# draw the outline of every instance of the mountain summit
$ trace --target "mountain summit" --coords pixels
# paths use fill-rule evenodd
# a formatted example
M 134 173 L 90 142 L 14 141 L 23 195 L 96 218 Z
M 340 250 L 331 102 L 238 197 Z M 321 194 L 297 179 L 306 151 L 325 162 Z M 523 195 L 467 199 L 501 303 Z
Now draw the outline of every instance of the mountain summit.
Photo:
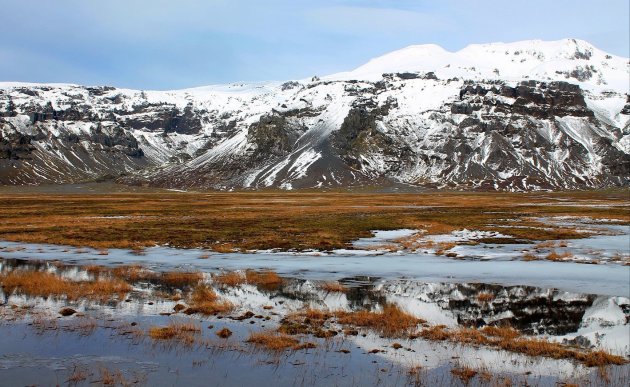
M 270 187 L 288 189 L 405 184 L 440 188 L 525 190 L 627 186 L 630 182 L 630 73 L 628 59 L 607 54 L 584 41 L 570 39 L 550 42 L 534 41 L 472 45 L 453 53 L 434 45 L 411 46 L 374 59 L 352 71 L 314 79 L 254 84 L 233 84 L 172 91 L 146 91 L 73 85 L 0 83 L 0 184 L 66 183 L 112 178 L 120 182 L 178 188 L 252 189 Z

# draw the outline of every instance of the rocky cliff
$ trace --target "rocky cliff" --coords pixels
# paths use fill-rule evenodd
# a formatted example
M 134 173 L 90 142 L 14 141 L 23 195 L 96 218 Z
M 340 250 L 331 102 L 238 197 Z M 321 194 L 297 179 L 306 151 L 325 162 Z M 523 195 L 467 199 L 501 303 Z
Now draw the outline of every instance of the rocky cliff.
M 583 41 L 567 40 L 552 42 L 531 41 L 470 46 L 453 54 L 435 46 L 413 46 L 375 59 L 353 71 L 309 80 L 255 84 L 235 84 L 174 91 L 140 91 L 105 87 L 0 83 L 0 184 L 64 183 L 111 179 L 119 182 L 176 188 L 253 189 L 269 187 L 292 189 L 402 184 L 440 188 L 524 190 L 626 186 L 630 183 L 630 76 L 628 59 L 607 54 Z

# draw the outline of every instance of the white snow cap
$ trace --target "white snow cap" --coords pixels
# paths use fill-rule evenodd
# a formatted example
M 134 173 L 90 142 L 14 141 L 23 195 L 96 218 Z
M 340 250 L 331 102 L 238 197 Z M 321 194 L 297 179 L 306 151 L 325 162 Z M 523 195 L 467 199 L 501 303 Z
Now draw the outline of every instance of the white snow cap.
M 531 79 L 547 81 L 552 80 L 562 80 L 573 83 L 577 83 L 587 88 L 609 89 L 620 92 L 629 92 L 630 75 L 628 59 L 610 54 L 598 49 L 586 41 L 575 39 L 564 39 L 556 41 L 531 40 L 507 43 L 472 44 L 456 52 L 450 52 L 435 44 L 414 45 L 378 57 L 352 71 L 330 75 L 327 79 L 351 79 L 375 81 L 381 78 L 383 73 L 408 72 L 434 72 L 438 77 L 446 79 L 456 77 L 468 79 L 491 79 L 514 80 Z

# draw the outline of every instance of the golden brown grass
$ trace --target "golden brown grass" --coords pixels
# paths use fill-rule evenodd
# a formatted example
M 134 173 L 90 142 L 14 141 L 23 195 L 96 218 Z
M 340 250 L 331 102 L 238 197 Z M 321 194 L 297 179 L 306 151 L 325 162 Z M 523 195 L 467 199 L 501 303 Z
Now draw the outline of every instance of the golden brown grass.
M 630 209 L 618 206 L 612 215 L 607 207 L 588 207 L 594 199 L 603 204 L 617 204 L 627 200 L 627 192 L 589 192 L 532 193 L 527 194 L 505 193 L 459 193 L 455 192 L 404 194 L 384 194 L 336 192 L 324 193 L 298 192 L 214 193 L 159 193 L 81 194 L 4 194 L 0 196 L 0 239 L 15 241 L 63 244 L 101 249 L 143 247 L 167 243 L 171 246 L 203 248 L 216 251 L 278 248 L 299 250 L 343 248 L 357 238 L 371 236 L 371 230 L 407 228 L 424 229 L 430 234 L 446 233 L 459 229 L 495 230 L 495 224 L 502 226 L 501 231 L 520 239 L 539 240 L 562 240 L 585 237 L 574 230 L 547 226 L 534 219 L 541 216 L 586 216 L 594 218 L 614 218 L 626 224 L 630 221 Z M 497 219 L 496 212 L 502 212 L 501 219 L 519 219 L 518 227 L 508 220 Z M 559 201 L 550 205 L 556 199 L 567 199 L 571 206 Z
M 234 306 L 228 301 L 224 300 L 220 300 L 218 296 L 212 288 L 204 284 L 201 284 L 194 288 L 190 295 L 189 300 L 190 307 L 183 312 L 187 314 L 193 314 L 212 315 L 228 313 L 233 310 Z
M 413 251 L 420 250 L 427 250 L 434 249 L 436 255 L 446 255 L 449 250 L 457 246 L 456 242 L 436 242 L 431 240 L 427 240 L 425 234 L 416 234 L 396 240 L 402 248 Z M 444 228 L 432 228 L 430 234 L 447 234 L 457 229 L 453 227 L 448 227 Z M 423 225 L 424 229 L 430 228 L 430 225 Z
M 278 329 L 279 333 L 292 335 L 301 334 L 310 334 L 320 338 L 330 337 L 330 334 L 323 328 L 326 322 L 333 317 L 333 313 L 316 309 L 308 308 L 301 311 L 290 313 L 281 321 L 281 324 Z
M 419 324 L 425 322 L 407 313 L 394 304 L 389 304 L 384 306 L 382 311 L 369 311 L 343 312 L 336 312 L 335 315 L 339 324 L 361 327 L 365 327 L 373 330 L 386 337 L 401 337 L 408 333 Z
M 436 256 L 437 255 L 443 255 L 449 250 L 455 247 L 457 243 L 451 242 L 439 242 L 435 251 Z
M 451 333 L 446 330 L 446 326 L 442 325 L 438 325 L 425 328 L 420 332 L 419 336 L 427 340 L 436 341 L 443 341 L 451 338 Z
M 523 254 L 522 259 L 525 261 L 534 261 L 539 260 L 539 257 L 536 255 L 528 252 Z
M 323 291 L 331 293 L 337 292 L 338 293 L 344 293 L 348 291 L 348 290 L 345 286 L 338 282 L 328 281 L 330 282 L 325 282 L 320 284 L 320 287 Z
M 149 337 L 153 339 L 153 340 L 162 341 L 170 340 L 186 346 L 190 346 L 196 343 L 199 339 L 201 330 L 199 326 L 193 323 L 173 322 L 166 326 L 161 326 L 151 327 L 148 332 Z
M 126 380 L 124 376 L 120 370 L 115 370 L 113 371 L 103 367 L 99 369 L 100 376 L 100 380 L 99 380 L 102 385 L 108 386 L 119 385 L 123 386 L 132 384 Z
M 240 285 L 246 282 L 246 278 L 244 274 L 239 272 L 226 272 L 218 274 L 213 276 L 213 282 L 220 286 L 235 287 Z
M 491 347 L 535 357 L 544 357 L 556 359 L 568 359 L 577 361 L 588 367 L 600 367 L 608 365 L 622 365 L 628 362 L 624 357 L 611 354 L 601 350 L 591 351 L 580 349 L 541 339 L 522 337 L 518 331 L 508 327 L 497 327 L 487 326 L 482 329 L 466 328 L 460 328 L 449 330 L 444 326 L 434 326 L 423 329 L 418 335 L 427 340 L 442 341 L 446 340 L 456 343 Z
M 545 241 L 537 243 L 534 247 L 536 249 L 545 249 L 552 248 L 556 247 L 556 241 L 550 240 L 549 241 Z
M 70 384 L 77 384 L 84 381 L 88 378 L 90 374 L 89 374 L 88 370 L 81 368 L 75 366 L 75 367 L 70 375 L 66 381 Z
M 108 270 L 107 268 L 103 267 L 96 266 L 92 266 L 88 268 L 88 272 L 92 271 L 94 275 L 99 275 L 108 274 L 115 277 L 131 282 L 146 281 L 150 280 L 156 277 L 155 273 L 148 270 L 139 265 L 123 265 Z
M 163 272 L 158 278 L 159 283 L 169 287 L 177 288 L 181 289 L 194 286 L 198 284 L 203 278 L 203 275 L 199 272 Z
M 511 327 L 489 326 L 484 326 L 481 330 L 486 336 L 496 337 L 509 340 L 517 338 L 521 336 L 521 333 L 517 330 Z
M 140 265 L 123 265 L 112 268 L 94 265 L 85 266 L 85 270 L 97 278 L 109 277 L 123 280 L 130 283 L 145 282 L 149 282 L 171 288 L 185 289 L 193 287 L 199 283 L 203 278 L 202 272 L 182 272 L 178 271 L 164 272 L 155 272 L 147 269 Z
M 298 313 L 298 315 L 302 316 L 305 322 L 312 324 L 322 325 L 331 318 L 336 315 L 336 313 L 312 308 L 308 308 L 303 311 Z
M 162 340 L 171 339 L 181 335 L 200 332 L 200 328 L 196 325 L 191 323 L 172 323 L 168 326 L 156 327 L 151 327 L 149 330 L 149 336 L 154 339 Z
M 247 340 L 247 342 L 251 343 L 260 348 L 271 351 L 284 351 L 288 349 L 301 349 L 298 340 L 291 336 L 271 331 L 261 331 L 252 333 Z
M 549 253 L 546 257 L 547 260 L 554 261 L 562 261 L 567 260 L 573 257 L 573 256 L 574 255 L 569 252 L 567 252 L 559 253 L 554 250 Z
M 361 327 L 369 329 L 385 337 L 403 337 L 424 321 L 405 312 L 393 304 L 386 304 L 381 311 L 370 311 L 366 310 L 356 311 L 326 311 L 310 308 L 287 315 L 282 321 L 278 331 L 283 334 L 295 335 L 300 334 L 310 334 L 316 337 L 325 338 L 336 336 L 339 332 L 325 328 L 327 324 L 333 321 L 346 327 L 344 331 L 346 335 L 351 334 L 355 335 L 359 332 L 348 328 Z
M 471 379 L 475 377 L 478 373 L 479 372 L 467 366 L 460 366 L 451 369 L 451 373 L 456 377 L 462 381 L 465 385 L 468 385 Z
M 622 365 L 627 363 L 626 359 L 620 356 L 614 355 L 601 350 L 585 352 L 564 346 L 560 344 L 539 339 L 532 339 L 520 338 L 513 340 L 504 340 L 500 342 L 500 348 L 514 352 L 522 353 L 531 356 L 540 356 L 558 359 L 573 359 L 578 361 L 589 367 L 597 367 L 609 365 Z
M 396 241 L 401 248 L 414 251 L 420 249 L 426 249 L 433 248 L 435 244 L 433 241 L 424 239 L 425 237 L 424 233 L 418 233 L 405 237 L 397 239 Z
M 363 247 L 365 249 L 371 251 L 381 251 L 385 250 L 391 252 L 395 252 L 400 250 L 401 249 L 401 245 L 399 245 L 391 243 L 384 243 L 386 244 L 370 245 Z
M 263 271 L 247 270 L 245 273 L 246 282 L 249 284 L 255 285 L 262 288 L 270 290 L 276 289 L 282 285 L 283 281 L 281 277 L 276 273 L 272 271 Z
M 119 279 L 102 279 L 91 281 L 72 281 L 61 277 L 52 273 L 36 271 L 23 271 L 22 270 L 9 272 L 4 274 L 0 274 L 0 282 L 6 293 L 18 292 L 32 296 L 37 296 L 46 297 L 50 296 L 75 300 L 80 298 L 102 300 L 115 298 L 122 299 L 131 290 L 131 286 L 125 282 Z
M 266 290 L 274 290 L 280 287 L 283 282 L 282 278 L 275 272 L 267 270 L 262 271 L 250 270 L 246 270 L 244 273 L 235 271 L 231 272 L 224 272 L 213 276 L 213 280 L 218 286 L 229 287 L 235 287 L 247 283 Z

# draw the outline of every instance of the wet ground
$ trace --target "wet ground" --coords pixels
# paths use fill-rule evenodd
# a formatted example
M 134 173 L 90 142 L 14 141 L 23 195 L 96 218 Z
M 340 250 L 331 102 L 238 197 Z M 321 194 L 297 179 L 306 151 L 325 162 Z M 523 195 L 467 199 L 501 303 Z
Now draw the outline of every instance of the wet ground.
M 157 247 L 139 251 L 115 250 L 101 251 L 60 246 L 0 242 L 0 274 L 22 270 L 52 273 L 74 281 L 91 280 L 94 275 L 87 264 L 113 268 L 137 263 L 154 272 L 186 271 L 203 273 L 204 281 L 222 298 L 236 305 L 232 312 L 212 316 L 186 315 L 174 309 L 182 302 L 162 295 L 180 291 L 155 281 L 134 281 L 132 290 L 124 300 L 106 302 L 30 296 L 16 292 L 0 294 L 0 380 L 7 385 L 54 385 L 131 384 L 154 385 L 259 385 L 261 380 L 270 385 L 421 385 L 510 385 L 556 385 L 560 382 L 599 385 L 608 381 L 613 385 L 623 385 L 630 380 L 629 365 L 607 367 L 604 376 L 600 369 L 584 366 L 570 360 L 535 357 L 480 346 L 431 340 L 410 336 L 388 338 L 366 328 L 349 333 L 332 323 L 324 328 L 337 332 L 329 337 L 299 336 L 301 342 L 314 344 L 313 348 L 270 352 L 247 343 L 252 332 L 276 330 L 286 316 L 308 308 L 327 311 L 379 310 L 385 305 L 394 305 L 432 326 L 443 325 L 449 328 L 508 325 L 525 334 L 590 350 L 602 349 L 626 357 L 630 356 L 630 267 L 612 258 L 630 252 L 628 226 L 597 224 L 587 226 L 601 231 L 586 239 L 574 240 L 553 249 L 570 250 L 573 256 L 598 256 L 598 264 L 585 265 L 577 261 L 521 260 L 524 250 L 544 255 L 549 247 L 492 243 L 464 244 L 484 236 L 468 231 L 432 237 L 434 242 L 460 242 L 449 250 L 457 256 L 437 255 L 434 247 L 412 251 L 391 251 L 377 247 L 416 234 L 416 229 L 376 234 L 373 239 L 357 241 L 355 250 L 301 253 L 260 252 L 219 254 L 200 250 Z M 281 284 L 270 288 L 246 283 L 222 287 L 216 280 L 216 274 L 247 269 L 272 269 L 283 277 Z M 197 328 L 191 341 L 153 340 L 147 333 L 153 327 L 174 323 L 193 323 Z M 467 367 L 475 370 L 476 375 L 467 381 L 452 372 Z M 218 338 L 216 332 L 227 327 L 233 334 L 227 339 Z M 63 318 L 58 312 L 68 306 L 78 313 Z M 326 287 L 331 281 L 341 286 L 337 291 Z M 557 222 L 576 222 L 570 219 L 553 219 Z

